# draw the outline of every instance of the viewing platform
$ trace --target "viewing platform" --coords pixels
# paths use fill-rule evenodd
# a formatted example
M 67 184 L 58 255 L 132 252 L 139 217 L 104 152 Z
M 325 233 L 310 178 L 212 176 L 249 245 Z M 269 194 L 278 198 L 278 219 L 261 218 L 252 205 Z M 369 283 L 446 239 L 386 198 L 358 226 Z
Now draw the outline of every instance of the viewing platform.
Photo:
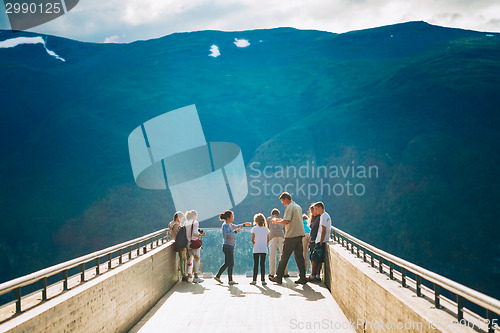
M 250 285 L 250 278 L 240 275 L 234 276 L 239 285 L 228 286 L 226 274 L 222 276 L 223 285 L 210 278 L 199 284 L 180 282 L 175 248 L 166 229 L 0 284 L 0 295 L 12 295 L 12 301 L 0 306 L 0 332 L 193 332 L 203 330 L 211 332 L 288 332 L 292 331 L 359 332 L 480 332 L 499 333 L 500 301 L 380 250 L 334 227 L 331 242 L 327 243 L 322 283 L 295 284 L 292 279 L 286 278 L 281 285 L 266 280 L 268 284 Z
M 336 332 L 355 332 L 348 320 L 324 284 L 309 283 L 305 285 L 296 285 L 291 278 L 284 279 L 282 286 L 269 282 L 265 287 L 259 282 L 255 285 L 250 285 L 251 279 L 241 275 L 232 277 L 240 284 L 230 286 L 223 280 L 224 284 L 219 284 L 212 278 L 208 278 L 202 283 L 198 284 L 179 282 L 131 329 L 130 333 L 154 333 L 163 331 L 167 326 L 169 331 L 176 332 L 198 332 L 206 330 L 213 332 L 280 332 L 292 330 L 298 331 L 330 327 Z

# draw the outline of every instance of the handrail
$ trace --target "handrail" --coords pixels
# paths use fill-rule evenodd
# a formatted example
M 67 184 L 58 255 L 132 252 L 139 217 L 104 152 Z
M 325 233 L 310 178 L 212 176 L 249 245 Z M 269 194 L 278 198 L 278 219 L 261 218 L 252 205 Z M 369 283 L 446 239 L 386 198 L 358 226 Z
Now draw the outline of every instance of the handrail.
M 405 287 L 405 281 L 406 272 L 403 271 L 406 270 L 415 274 L 418 281 L 422 278 L 455 294 L 476 304 L 493 313 L 500 314 L 500 300 L 493 298 L 440 275 L 386 252 L 358 239 L 351 235 L 337 228 L 332 227 L 333 238 L 336 239 L 336 234 L 355 244 L 358 249 L 360 247 L 379 257 L 379 266 L 382 271 L 382 262 L 380 258 L 382 258 L 389 262 L 392 270 L 392 264 L 399 266 L 403 272 L 402 277 L 402 283 Z M 437 304 L 439 308 L 439 302 L 436 298 Z M 459 317 L 461 310 L 459 307 Z M 417 294 L 419 293 L 417 285 Z
M 38 281 L 45 277 L 48 277 L 69 269 L 73 268 L 83 263 L 86 263 L 98 258 L 104 257 L 109 253 L 113 253 L 129 246 L 148 240 L 166 232 L 169 228 L 165 228 L 156 232 L 113 246 L 94 252 L 90 254 L 55 265 L 41 270 L 25 276 L 20 277 L 4 283 L 0 284 L 0 295 L 7 293 L 19 287 L 22 287 Z
M 21 288 L 42 280 L 42 301 L 47 300 L 47 278 L 63 272 L 63 278 L 64 290 L 68 290 L 68 270 L 80 266 L 81 274 L 81 283 L 85 283 L 85 264 L 94 260 L 96 261 L 96 275 L 100 275 L 100 264 L 99 259 L 103 257 L 107 256 L 108 265 L 108 269 L 111 269 L 112 254 L 119 251 L 119 264 L 122 264 L 123 249 L 129 247 L 129 259 L 132 259 L 132 246 L 137 245 L 137 255 L 140 255 L 140 244 L 144 242 L 144 253 L 146 253 L 149 239 L 152 250 L 156 237 L 156 245 L 159 246 L 160 236 L 161 235 L 162 244 L 168 241 L 168 227 L 155 232 L 95 252 L 43 269 L 25 276 L 20 277 L 0 284 L 0 295 L 16 290 L 16 313 L 21 312 Z

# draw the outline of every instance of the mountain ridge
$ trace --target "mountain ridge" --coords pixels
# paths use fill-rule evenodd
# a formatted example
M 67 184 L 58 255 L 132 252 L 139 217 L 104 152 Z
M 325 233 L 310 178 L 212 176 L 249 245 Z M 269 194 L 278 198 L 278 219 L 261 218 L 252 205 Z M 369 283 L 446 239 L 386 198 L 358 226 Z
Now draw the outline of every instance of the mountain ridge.
M 196 104 L 207 140 L 236 142 L 242 149 L 250 182 L 254 180 L 249 164 L 301 166 L 309 160 L 321 165 L 377 164 L 380 178 L 365 181 L 365 197 L 329 196 L 295 197 L 305 211 L 311 201 L 324 200 L 334 225 L 374 245 L 496 297 L 500 297 L 497 281 L 500 273 L 499 245 L 493 236 L 498 230 L 498 214 L 494 210 L 499 194 L 494 188 L 499 162 L 498 91 L 500 74 L 498 33 L 488 38 L 485 33 L 440 27 L 416 22 L 340 34 L 284 28 L 238 32 L 205 31 L 173 34 L 152 40 L 121 44 L 88 43 L 47 36 L 47 46 L 68 61 L 32 57 L 32 45 L 0 50 L 2 104 L 0 143 L 1 252 L 0 281 L 11 278 L 163 228 L 175 210 L 167 192 L 146 191 L 134 185 L 126 140 L 131 130 L 155 116 L 186 105 Z M 272 207 L 282 208 L 276 196 L 250 196 L 234 210 L 238 219 L 249 219 L 258 211 L 268 214 Z M 208 55 L 212 44 L 218 44 L 222 55 L 214 59 Z M 247 38 L 251 44 L 245 48 L 235 47 L 234 38 Z M 215 219 L 201 223 L 216 227 L 220 222 Z M 274 184 L 285 184 L 290 179 L 273 179 Z M 0 32 L 0 39 L 19 34 Z M 338 180 L 326 179 L 331 186 Z M 475 235 L 472 242 L 464 236 Z

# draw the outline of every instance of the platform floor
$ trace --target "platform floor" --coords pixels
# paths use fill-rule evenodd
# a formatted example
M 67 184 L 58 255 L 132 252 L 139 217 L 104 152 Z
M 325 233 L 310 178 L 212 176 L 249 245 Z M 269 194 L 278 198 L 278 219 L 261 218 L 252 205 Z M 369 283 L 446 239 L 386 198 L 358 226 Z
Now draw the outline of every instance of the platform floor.
M 250 285 L 251 279 L 244 276 L 235 276 L 234 280 L 240 284 L 231 287 L 227 283 L 227 276 L 222 276 L 224 284 L 217 283 L 213 278 L 207 279 L 201 284 L 178 282 L 130 332 L 136 333 L 163 332 L 294 332 L 308 331 L 354 332 L 347 319 L 324 284 L 310 283 L 303 285 L 296 285 L 291 278 L 284 279 L 283 284 L 279 285 L 269 281 L 267 286 L 262 286 L 259 281 L 256 286 Z

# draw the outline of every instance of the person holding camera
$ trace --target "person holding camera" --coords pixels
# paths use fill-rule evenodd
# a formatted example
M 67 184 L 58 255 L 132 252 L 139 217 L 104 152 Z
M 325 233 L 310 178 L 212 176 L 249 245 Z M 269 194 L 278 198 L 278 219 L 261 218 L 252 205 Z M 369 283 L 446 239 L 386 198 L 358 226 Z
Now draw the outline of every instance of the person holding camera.
M 189 277 L 191 277 L 191 274 L 194 270 L 194 274 L 193 283 L 200 283 L 204 281 L 203 279 L 198 276 L 199 262 L 200 264 L 201 245 L 202 243 L 200 237 L 206 236 L 202 230 L 199 230 L 199 223 L 197 220 L 197 212 L 194 210 L 192 210 L 185 213 L 186 221 L 185 225 L 186 229 L 186 233 L 188 240 L 188 253 L 189 257 L 188 262 L 188 269 Z

